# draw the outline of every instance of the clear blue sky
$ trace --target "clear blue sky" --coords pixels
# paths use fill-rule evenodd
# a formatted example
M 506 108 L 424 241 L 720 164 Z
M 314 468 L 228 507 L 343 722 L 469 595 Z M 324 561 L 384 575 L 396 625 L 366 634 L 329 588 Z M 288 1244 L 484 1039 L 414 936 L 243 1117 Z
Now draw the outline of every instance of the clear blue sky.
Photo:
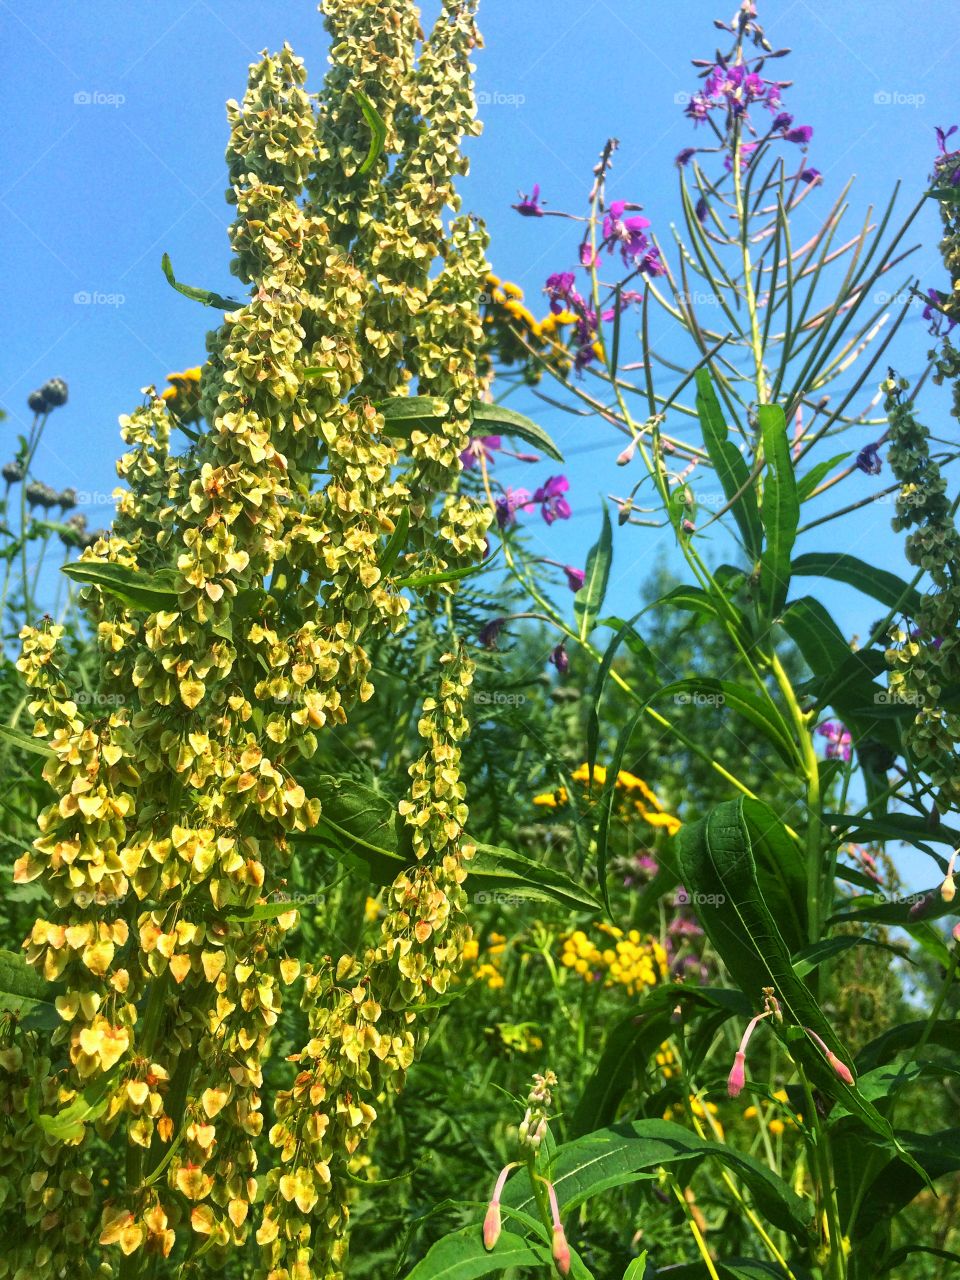
M 138 402 L 138 388 L 201 360 L 213 314 L 172 292 L 160 273 L 160 254 L 169 252 L 180 279 L 230 293 L 223 153 L 227 135 L 223 101 L 242 95 L 249 61 L 287 39 L 306 61 L 314 89 L 325 74 L 323 23 L 310 0 L 156 0 L 144 6 L 121 0 L 0 0 L 7 46 L 2 124 L 5 160 L 0 195 L 6 283 L 0 349 L 0 402 L 11 416 L 1 430 L 11 436 L 27 424 L 26 394 L 48 376 L 61 375 L 70 383 L 70 404 L 53 417 L 35 469 L 42 480 L 91 494 L 90 524 L 108 523 L 118 441 L 116 417 Z M 677 213 L 675 156 L 694 136 L 676 97 L 696 87 L 689 58 L 710 56 L 715 45 L 712 17 L 729 18 L 735 0 L 664 5 L 648 0 L 484 0 L 480 14 L 487 47 L 476 58 L 486 132 L 471 148 L 473 167 L 464 202 L 489 222 L 494 269 L 522 284 L 536 299 L 547 273 L 570 266 L 575 244 L 569 224 L 557 219 L 521 220 L 508 206 L 536 181 L 552 207 L 579 209 L 597 152 L 608 134 L 621 139 L 614 194 L 641 202 L 664 240 Z M 775 46 L 790 46 L 788 107 L 816 130 L 809 158 L 825 175 L 815 203 L 824 213 L 849 175 L 856 173 L 852 225 L 902 177 L 905 209 L 923 189 L 935 147 L 933 127 L 960 120 L 955 72 L 960 30 L 956 0 L 815 4 L 799 0 L 765 0 L 760 13 Z M 525 395 L 516 405 L 539 416 L 569 453 L 574 520 L 554 526 L 542 547 L 561 560 L 581 565 L 599 524 L 598 495 L 625 482 L 611 462 L 618 447 L 602 423 L 562 416 Z M 618 534 L 612 605 L 629 610 L 639 581 L 669 535 L 626 529 Z M 880 506 L 845 527 L 845 547 L 896 568 L 899 542 L 888 532 L 890 507 Z M 917 225 L 926 245 L 912 265 L 925 284 L 942 284 L 932 204 Z M 842 590 L 829 596 L 844 630 L 864 635 L 878 610 Z M 917 312 L 905 326 L 893 360 L 907 374 L 920 367 L 928 344 Z M 887 471 L 877 482 L 858 475 L 844 493 L 847 501 L 890 479 Z M 930 401 L 932 417 L 946 434 L 948 400 L 942 393 Z M 505 483 L 529 483 L 547 473 L 522 474 L 508 463 L 499 471 Z M 804 547 L 831 546 L 833 525 Z M 76 294 L 98 295 L 99 302 L 77 303 Z

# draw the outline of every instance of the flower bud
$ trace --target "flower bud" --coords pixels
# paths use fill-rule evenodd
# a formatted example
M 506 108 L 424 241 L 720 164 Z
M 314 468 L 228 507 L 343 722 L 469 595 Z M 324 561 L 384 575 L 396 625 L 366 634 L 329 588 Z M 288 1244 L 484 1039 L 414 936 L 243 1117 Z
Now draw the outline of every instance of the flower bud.
M 728 1077 L 727 1088 L 728 1096 L 732 1098 L 738 1097 L 746 1084 L 745 1067 L 745 1053 L 739 1050 L 735 1056 L 734 1063 Z
M 5 463 L 0 473 L 8 486 L 18 483 L 23 480 L 24 474 L 22 466 L 16 461 Z
M 566 1276 L 570 1273 L 571 1259 L 569 1246 L 562 1225 L 554 1227 L 552 1246 L 552 1256 L 558 1272 L 562 1276 Z
M 501 1233 L 502 1226 L 499 1201 L 491 1201 L 487 1210 L 483 1226 L 483 1241 L 485 1249 L 493 1250 Z
M 853 1086 L 855 1082 L 854 1076 L 848 1067 L 831 1051 L 826 1054 L 828 1063 L 834 1071 L 836 1075 L 848 1085 Z
M 41 390 L 47 408 L 53 408 L 66 405 L 68 397 L 68 388 L 66 382 L 61 378 L 52 378 L 45 383 Z
M 28 408 L 36 414 L 44 412 L 47 407 L 47 402 L 43 390 L 38 389 L 31 392 L 28 396 L 27 400 Z

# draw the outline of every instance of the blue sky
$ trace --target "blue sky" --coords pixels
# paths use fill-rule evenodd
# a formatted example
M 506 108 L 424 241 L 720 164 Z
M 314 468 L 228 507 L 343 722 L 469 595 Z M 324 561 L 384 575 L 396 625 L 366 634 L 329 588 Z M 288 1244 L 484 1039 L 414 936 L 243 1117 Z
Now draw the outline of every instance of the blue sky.
M 179 279 L 229 293 L 235 282 L 228 272 L 224 100 L 243 94 L 247 66 L 260 50 L 289 41 L 307 63 L 313 89 L 323 80 L 326 48 L 322 22 L 310 0 L 156 0 L 148 6 L 106 0 L 1 2 L 7 44 L 2 125 L 5 160 L 0 201 L 7 297 L 1 320 L 0 403 L 8 412 L 8 444 L 27 423 L 26 394 L 48 376 L 63 376 L 70 384 L 70 404 L 54 416 L 37 460 L 39 478 L 83 491 L 92 526 L 109 522 L 119 415 L 137 404 L 139 388 L 202 359 L 211 313 L 171 291 L 160 271 L 161 254 L 169 251 Z M 621 139 L 611 194 L 641 202 L 664 242 L 678 210 L 674 156 L 695 139 L 680 97 L 697 85 L 689 58 L 710 56 L 716 44 L 711 19 L 731 14 L 708 3 L 655 4 L 650 0 L 485 0 L 480 13 L 487 47 L 476 56 L 485 135 L 471 145 L 472 167 L 464 202 L 489 224 L 493 266 L 537 299 L 547 273 L 573 265 L 575 231 L 561 219 L 521 219 L 509 209 L 518 192 L 538 181 L 551 208 L 580 210 L 596 154 L 609 134 Z M 904 211 L 923 191 L 934 151 L 934 127 L 960 119 L 954 72 L 960 29 L 955 0 L 926 0 L 922 7 L 882 0 L 865 5 L 767 0 L 760 13 L 774 45 L 795 51 L 783 67 L 796 84 L 784 96 L 796 118 L 815 127 L 809 158 L 825 175 L 812 203 L 823 212 L 853 173 L 851 235 L 870 202 L 883 203 L 898 177 L 905 183 Z M 612 459 L 620 447 L 600 421 L 559 415 L 526 393 L 514 403 L 541 419 L 568 452 L 574 519 L 537 532 L 544 553 L 580 565 L 598 527 L 600 494 L 625 487 Z M 611 605 L 629 611 L 644 576 L 669 534 L 626 528 L 618 533 Z M 844 548 L 894 568 L 902 561 L 887 505 L 867 509 L 842 526 Z M 916 225 L 924 247 L 911 262 L 924 285 L 942 283 L 935 211 L 929 204 Z M 895 347 L 894 364 L 908 375 L 922 367 L 928 342 L 916 307 Z M 865 635 L 879 610 L 844 590 L 828 596 L 844 631 Z M 498 472 L 505 484 L 533 484 L 548 473 L 503 462 Z M 887 471 L 878 481 L 857 475 L 843 493 L 848 502 L 889 481 Z M 931 420 L 947 432 L 948 397 L 938 392 L 929 400 Z M 804 543 L 804 550 L 836 545 L 838 526 L 828 525 Z

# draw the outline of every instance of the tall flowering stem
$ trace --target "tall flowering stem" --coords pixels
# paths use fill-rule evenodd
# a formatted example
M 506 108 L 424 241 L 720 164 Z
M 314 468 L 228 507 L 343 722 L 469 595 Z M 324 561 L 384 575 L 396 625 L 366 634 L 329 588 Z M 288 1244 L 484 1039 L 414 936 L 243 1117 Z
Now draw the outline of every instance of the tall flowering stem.
M 305 89 L 305 69 L 289 48 L 254 64 L 244 101 L 228 105 L 232 267 L 250 295 L 210 337 L 199 389 L 203 428 L 179 454 L 170 441 L 181 421 L 155 392 L 121 425 L 126 443 L 116 524 L 83 557 L 96 585 L 84 592 L 99 648 L 106 716 L 77 708 L 56 625 L 25 629 L 19 667 L 32 690 L 36 735 L 52 753 L 44 774 L 56 797 L 40 818 L 40 837 L 15 868 L 19 883 L 42 879 L 54 907 L 35 923 L 26 944 L 29 963 L 62 990 L 49 1059 L 32 1034 L 1 1028 L 0 1091 L 21 1098 L 25 1070 L 38 1079 L 29 1107 L 45 1139 L 26 1152 L 15 1125 L 0 1134 L 2 1159 L 25 1158 L 77 1192 L 70 1209 L 47 1213 L 41 1238 L 17 1244 L 0 1265 L 0 1275 L 59 1276 L 76 1252 L 124 1280 L 161 1260 L 170 1274 L 198 1275 L 255 1240 L 268 1280 L 330 1280 L 344 1274 L 351 1178 L 384 1090 L 399 1085 L 425 1034 L 424 997 L 445 990 L 467 938 L 462 887 L 470 854 L 459 755 L 473 665 L 454 636 L 420 720 L 423 748 L 398 811 L 408 829 L 412 868 L 396 879 L 377 945 L 304 965 L 288 953 L 299 915 L 282 900 L 293 844 L 320 816 L 305 768 L 322 732 L 372 696 L 370 644 L 404 626 L 412 603 L 401 589 L 405 575 L 428 580 L 412 593 L 432 612 L 457 588 L 444 573 L 480 560 L 490 513 L 457 491 L 471 402 L 481 394 L 479 297 L 487 271 L 483 228 L 457 213 L 454 179 L 466 170 L 459 141 L 476 130 L 468 55 L 477 42 L 471 3 L 447 3 L 422 50 L 412 4 L 345 5 L 326 0 L 334 63 L 319 108 Z M 309 1039 L 294 1056 L 294 1079 L 272 1104 L 264 1100 L 264 1067 L 287 987 L 300 980 Z M 391 438 L 378 404 L 409 389 L 411 378 L 448 407 L 439 430 Z M 361 109 L 374 65 L 392 172 L 384 155 L 364 169 L 370 134 Z M 93 1192 L 94 1135 L 119 1142 L 123 1171 Z M 403 543 L 384 568 L 384 551 L 402 524 Z

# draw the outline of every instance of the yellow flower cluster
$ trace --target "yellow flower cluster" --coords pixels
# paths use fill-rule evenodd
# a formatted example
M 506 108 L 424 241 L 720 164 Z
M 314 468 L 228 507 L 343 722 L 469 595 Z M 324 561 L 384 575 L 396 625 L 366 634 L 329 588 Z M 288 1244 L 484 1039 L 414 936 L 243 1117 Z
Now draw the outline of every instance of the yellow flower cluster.
M 200 391 L 201 367 L 197 366 L 183 371 L 168 374 L 166 380 L 171 385 L 160 394 L 160 398 L 180 423 L 191 424 L 201 420 L 200 400 Z
M 678 818 L 664 811 L 663 805 L 648 785 L 640 778 L 625 770 L 618 771 L 615 787 L 618 793 L 620 817 L 636 816 L 655 828 L 665 830 L 669 836 L 675 835 L 681 824 Z M 588 800 L 597 798 L 594 789 L 605 786 L 608 772 L 605 766 L 593 765 L 592 782 L 588 766 L 585 762 L 570 775 L 572 780 L 588 787 Z M 533 797 L 533 804 L 540 807 L 557 808 L 566 805 L 569 798 L 565 787 L 559 787 L 554 791 L 539 794 Z
M 650 936 L 644 937 L 636 930 L 625 931 L 605 923 L 594 926 L 596 932 L 606 935 L 595 941 L 583 930 L 576 930 L 562 939 L 561 961 L 564 966 L 583 977 L 586 982 L 602 981 L 605 987 L 624 986 L 631 995 L 638 994 L 648 987 L 653 986 L 666 977 L 668 969 L 666 952 L 659 942 Z
M 704 1102 L 694 1095 L 690 1095 L 688 1101 L 689 1109 L 681 1103 L 674 1103 L 665 1110 L 662 1118 L 681 1124 L 687 1121 L 691 1113 L 697 1119 L 707 1123 L 711 1134 L 715 1133 L 719 1138 L 723 1138 L 723 1127 L 718 1118 L 719 1112 L 716 1104 L 709 1101 Z M 708 1120 L 708 1115 L 712 1120 L 712 1125 Z
M 799 1122 L 803 1120 L 802 1114 L 795 1113 L 790 1109 L 787 1091 L 780 1089 L 773 1094 L 773 1098 L 780 1106 L 768 1104 L 763 1107 L 763 1115 L 768 1132 L 775 1136 L 780 1136 L 789 1128 L 796 1128 Z M 755 1120 L 759 1118 L 760 1111 L 757 1105 L 750 1105 L 743 1113 L 744 1118 L 748 1120 Z
M 514 283 L 503 280 L 491 272 L 486 277 L 486 301 L 483 314 L 483 323 L 488 343 L 501 365 L 521 365 L 529 382 L 539 381 L 541 373 L 539 360 L 549 363 L 561 374 L 569 369 L 571 362 L 563 344 L 563 329 L 577 321 L 572 312 L 548 313 L 540 319 L 536 318 L 525 304 L 523 289 Z
M 488 936 L 487 945 L 481 954 L 479 941 L 473 937 L 465 944 L 462 955 L 468 976 L 484 983 L 492 990 L 498 990 L 504 987 L 505 979 L 501 971 L 502 960 L 507 946 L 506 936 L 492 931 Z

